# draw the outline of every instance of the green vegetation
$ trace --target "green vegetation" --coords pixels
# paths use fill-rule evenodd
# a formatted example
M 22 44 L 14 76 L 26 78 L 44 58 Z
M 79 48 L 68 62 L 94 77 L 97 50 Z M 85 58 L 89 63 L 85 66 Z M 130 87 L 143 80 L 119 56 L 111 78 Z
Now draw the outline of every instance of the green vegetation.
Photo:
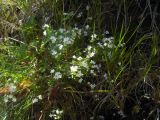
M 74 0 L 1 0 L 0 3 L 0 77 L 0 120 L 91 120 L 124 120 L 155 119 L 159 120 L 160 108 L 160 85 L 159 42 L 159 27 L 157 23 L 157 17 L 158 11 L 157 7 L 152 4 L 150 0 L 146 1 L 144 7 L 139 0 L 123 0 L 119 1 L 115 0 L 82 0 L 78 1 Z

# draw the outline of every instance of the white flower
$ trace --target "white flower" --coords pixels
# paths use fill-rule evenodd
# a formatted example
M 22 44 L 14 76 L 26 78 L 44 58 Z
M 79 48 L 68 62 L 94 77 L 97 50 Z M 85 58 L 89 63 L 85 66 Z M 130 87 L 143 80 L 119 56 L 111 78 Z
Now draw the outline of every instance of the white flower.
M 76 58 L 75 54 L 74 56 L 71 57 L 75 59 L 76 59 Z
M 90 84 L 91 89 L 93 89 L 97 86 L 95 84 Z
M 85 37 L 86 36 L 88 35 L 88 32 L 86 31 L 83 32 Z
M 53 49 L 51 52 L 52 55 L 56 55 L 57 53 L 58 52 Z
M 118 65 L 121 66 L 121 62 L 118 62 Z
M 88 46 L 87 49 L 89 52 L 92 48 L 92 46 Z
M 75 75 L 78 77 L 82 77 L 83 75 L 84 74 L 80 71 L 77 71 L 79 72 Z
M 88 65 L 86 61 L 82 61 L 81 63 L 83 67 L 88 68 Z
M 108 44 L 107 47 L 109 48 L 113 48 L 115 46 L 112 44 Z
M 104 48 L 102 44 L 100 42 L 96 43 L 100 46 L 98 47 Z
M 32 101 L 33 104 L 39 101 L 38 100 L 37 98 L 36 98 L 35 97 Z
M 82 30 L 80 29 L 78 29 L 78 35 L 81 35 L 82 34 Z
M 55 43 L 57 38 L 55 36 L 51 36 L 50 39 L 52 43 Z
M 89 58 L 94 56 L 95 54 L 95 52 L 90 52 L 92 53 L 89 53 L 87 57 Z
M 7 96 L 4 97 L 4 101 L 6 104 L 9 100 Z
M 10 94 L 11 95 L 6 96 L 11 99 L 14 97 L 14 96 Z
M 78 70 L 78 66 L 71 66 L 70 68 L 71 72 L 76 72 Z
M 58 44 L 60 51 L 63 47 L 63 45 L 62 44 Z
M 86 8 L 87 12 L 88 11 L 90 7 L 87 5 Z
M 126 116 L 122 110 L 118 111 L 118 114 L 122 116 L 123 118 L 126 117 Z
M 96 34 L 92 34 L 91 37 L 93 39 L 97 38 L 97 35 Z
M 107 75 L 106 72 L 103 76 L 106 81 L 107 79 Z
M 46 36 L 47 34 L 46 30 L 45 32 L 44 30 L 43 35 Z
M 82 83 L 83 79 L 81 78 L 77 81 L 80 83 Z
M 90 70 L 91 75 L 92 74 L 95 74 L 94 70 Z
M 49 114 L 49 117 L 52 117 L 50 118 L 54 117 L 54 114 Z
M 69 37 L 65 37 L 63 41 L 65 45 L 66 44 L 67 46 L 67 44 L 71 44 L 71 41 Z
M 98 65 L 93 65 L 92 68 L 97 68 L 98 70 Z
M 55 79 L 59 79 L 62 78 L 62 74 L 60 72 L 56 72 L 54 77 Z
M 95 61 L 91 60 L 90 63 L 94 65 L 95 63 Z
M 49 72 L 52 74 L 56 71 L 53 69 Z
M 109 34 L 109 31 L 105 31 L 105 34 Z
M 85 29 L 89 29 L 89 25 L 87 25 L 86 24 Z
M 56 112 L 56 114 L 62 114 L 63 112 L 63 110 L 61 110 L 57 109 Z
M 17 100 L 14 96 L 12 99 L 13 102 L 16 102 Z
M 83 12 L 80 12 L 77 16 L 77 18 L 80 18 L 82 16 Z
M 38 97 L 37 95 L 38 99 L 42 100 L 42 95 L 38 95 Z
M 48 24 L 44 24 L 43 28 L 49 28 L 49 25 Z
M 9 91 L 12 93 L 16 91 L 16 87 L 12 82 L 9 86 Z
M 77 60 L 80 60 L 78 61 L 82 60 L 82 57 L 78 57 Z

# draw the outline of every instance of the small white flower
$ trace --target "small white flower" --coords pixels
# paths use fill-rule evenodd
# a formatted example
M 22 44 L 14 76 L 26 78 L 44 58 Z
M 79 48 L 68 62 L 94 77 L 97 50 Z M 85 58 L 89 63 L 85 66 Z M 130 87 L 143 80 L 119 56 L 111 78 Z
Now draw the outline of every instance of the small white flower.
M 49 72 L 52 74 L 56 71 L 53 69 Z
M 14 96 L 10 94 L 11 95 L 6 96 L 11 99 L 14 97 Z
M 118 114 L 122 116 L 123 118 L 126 117 L 126 116 L 122 110 L 118 111 Z
M 4 97 L 4 101 L 6 104 L 9 100 L 7 96 Z
M 62 114 L 63 112 L 63 110 L 61 110 L 57 109 L 56 112 L 56 114 Z
M 78 35 L 81 35 L 82 34 L 82 30 L 80 29 L 78 29 Z
M 50 118 L 54 117 L 54 114 L 49 114 L 49 117 L 52 117 Z
M 87 25 L 86 24 L 85 29 L 89 29 L 89 25 Z
M 77 18 L 80 18 L 82 16 L 83 12 L 80 12 L 77 16 Z
M 97 37 L 97 35 L 96 34 L 92 34 L 91 37 L 92 39 L 96 39 Z
M 90 84 L 91 89 L 93 89 L 97 86 L 95 84 Z
M 94 68 L 98 69 L 98 65 L 93 65 L 92 68 Z
M 39 101 L 38 100 L 37 98 L 36 98 L 35 97 L 32 101 L 33 104 Z
M 16 87 L 12 82 L 9 86 L 9 91 L 12 93 L 16 91 Z
M 17 100 L 14 96 L 12 99 L 13 102 L 16 102 Z
M 39 95 L 37 96 L 39 100 L 42 100 L 42 95 Z
M 95 61 L 91 60 L 90 63 L 94 65 L 95 63 Z
M 91 8 L 87 5 L 86 8 L 87 11 Z
M 96 43 L 100 46 L 98 47 L 104 48 L 102 44 L 100 42 Z
M 88 68 L 88 65 L 86 61 L 82 61 L 81 63 L 83 67 Z
M 94 56 L 95 54 L 95 52 L 90 52 L 92 53 L 89 53 L 87 57 L 89 58 Z
M 92 74 L 95 74 L 94 70 L 90 70 L 91 75 Z
M 107 79 L 107 75 L 106 72 L 103 76 L 106 81 Z
M 121 66 L 121 62 L 118 62 L 118 65 Z
M 109 31 L 105 31 L 105 34 L 109 34 Z
M 75 54 L 74 56 L 71 57 L 75 59 L 76 59 L 76 58 Z
M 78 61 L 82 60 L 82 57 L 78 57 L 77 60 L 80 60 Z
M 63 41 L 65 43 L 63 44 L 67 44 L 65 45 L 71 44 L 71 41 L 69 37 L 65 37 Z
M 57 38 L 55 36 L 51 36 L 50 39 L 52 43 L 55 43 Z
M 71 72 L 76 72 L 78 70 L 78 66 L 71 66 L 70 68 Z
M 48 24 L 44 24 L 43 28 L 49 28 L 49 25 Z
M 88 46 L 87 49 L 89 52 L 92 48 L 92 46 Z
M 84 74 L 80 71 L 78 71 L 76 75 L 78 77 L 82 77 L 83 75 Z
M 107 47 L 109 48 L 113 48 L 115 46 L 112 44 L 108 44 Z
M 82 83 L 83 79 L 81 78 L 77 81 L 80 83 Z
M 43 35 L 46 36 L 47 34 L 46 30 L 45 32 L 44 30 Z
M 58 44 L 60 51 L 63 47 L 63 45 L 62 44 Z
M 57 111 L 54 109 L 50 112 L 55 113 Z
M 55 79 L 59 79 L 62 78 L 62 74 L 60 72 L 56 72 L 54 77 Z
M 58 52 L 53 49 L 51 52 L 52 55 L 56 55 L 57 53 Z

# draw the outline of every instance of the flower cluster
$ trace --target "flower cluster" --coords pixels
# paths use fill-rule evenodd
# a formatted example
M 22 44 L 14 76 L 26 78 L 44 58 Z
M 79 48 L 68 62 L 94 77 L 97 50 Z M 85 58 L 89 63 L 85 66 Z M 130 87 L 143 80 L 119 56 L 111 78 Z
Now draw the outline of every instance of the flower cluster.
M 53 109 L 49 115 L 49 117 L 54 118 L 56 120 L 58 120 L 62 118 L 63 110 L 57 109 Z
M 72 45 L 73 45 L 73 44 L 77 37 L 79 37 L 81 34 L 81 29 L 75 28 L 69 29 L 61 28 L 57 30 L 54 30 L 48 29 L 49 27 L 48 25 L 44 25 L 44 30 L 43 35 L 47 37 L 50 42 L 50 51 L 51 55 L 54 55 L 52 56 L 57 57 L 63 53 L 64 50 L 65 52 L 66 48 L 67 48 Z
M 17 101 L 16 97 L 11 94 L 7 95 L 5 95 L 4 98 L 4 102 L 7 103 L 10 101 L 15 102 Z
M 32 102 L 33 104 L 39 101 L 40 100 L 42 100 L 42 95 L 38 95 L 37 97 L 32 100 Z
M 52 74 L 54 74 L 54 79 L 58 80 L 58 79 L 62 78 L 62 76 L 61 72 L 55 72 L 55 70 L 53 69 L 49 72 Z

